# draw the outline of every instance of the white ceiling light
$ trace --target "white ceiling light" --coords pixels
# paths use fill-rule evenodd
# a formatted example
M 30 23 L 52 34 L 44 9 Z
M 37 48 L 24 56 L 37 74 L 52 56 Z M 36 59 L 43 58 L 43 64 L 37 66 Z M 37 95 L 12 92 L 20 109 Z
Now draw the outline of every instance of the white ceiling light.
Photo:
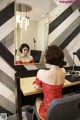
M 44 17 L 43 13 L 41 16 L 42 17 Z
M 21 28 L 22 27 L 22 23 L 24 19 L 25 21 L 25 30 L 27 30 L 28 25 L 29 27 L 29 23 L 30 17 L 28 15 L 28 11 L 29 13 L 32 9 L 33 8 L 29 5 L 22 3 L 17 3 L 16 6 L 16 11 L 20 12 L 19 13 L 18 17 L 16 14 L 16 23 L 20 24 Z M 25 13 L 23 17 L 22 14 L 22 13 Z

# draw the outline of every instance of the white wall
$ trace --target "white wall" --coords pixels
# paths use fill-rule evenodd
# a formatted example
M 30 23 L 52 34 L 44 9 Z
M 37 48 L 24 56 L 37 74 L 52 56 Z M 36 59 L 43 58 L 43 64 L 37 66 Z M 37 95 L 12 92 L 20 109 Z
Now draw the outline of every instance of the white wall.
M 25 30 L 25 22 L 23 20 L 22 33 L 22 43 L 27 43 L 30 47 L 30 49 L 34 49 L 34 43 L 33 39 L 34 37 L 37 42 L 37 29 L 38 23 L 34 21 L 30 21 L 30 22 L 29 26 L 26 31 Z
M 28 29 L 25 31 L 25 21 L 23 21 L 22 28 L 22 43 L 26 43 L 30 46 L 30 50 L 31 49 L 41 50 L 44 51 L 44 47 L 45 47 L 44 43 L 46 43 L 47 44 L 45 40 L 46 40 L 48 36 L 47 37 L 48 33 L 48 31 L 47 33 L 48 29 L 48 26 L 47 26 L 48 22 L 48 19 L 46 19 L 39 22 L 31 21 L 30 22 Z M 34 42 L 33 38 L 35 38 L 36 42 L 34 47 Z M 47 28 L 47 30 L 45 29 Z
M 37 45 L 36 49 L 39 50 L 45 51 L 44 50 L 45 44 L 43 43 L 47 43 L 45 41 L 46 38 L 47 40 L 48 34 L 47 32 L 48 31 L 48 27 L 47 27 L 46 26 L 48 22 L 48 19 L 44 19 L 46 20 L 43 20 L 38 23 L 38 27 L 37 38 L 37 43 L 36 47 Z M 46 27 L 47 29 L 47 31 L 46 32 Z M 45 37 L 46 35 L 47 37 Z

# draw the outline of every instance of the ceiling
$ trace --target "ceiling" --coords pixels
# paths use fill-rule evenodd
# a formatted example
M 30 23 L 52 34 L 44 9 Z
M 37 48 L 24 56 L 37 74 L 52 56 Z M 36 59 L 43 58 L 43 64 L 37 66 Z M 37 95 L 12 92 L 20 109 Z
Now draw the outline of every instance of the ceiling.
M 0 0 L 0 10 L 1 10 L 11 3 L 11 2 L 15 1 L 17 4 L 17 2 L 20 3 L 28 4 L 28 5 L 32 6 L 32 10 L 29 12 L 28 13 L 29 16 L 31 20 L 38 21 L 39 21 L 46 18 L 47 16 L 48 18 L 49 9 L 51 11 L 53 9 L 58 5 L 56 4 L 55 0 Z M 27 13 L 23 12 L 22 15 L 23 16 Z M 16 12 L 16 14 L 19 14 L 19 12 Z M 44 15 L 44 17 L 41 16 Z
M 24 3 L 31 6 L 32 8 L 32 10 L 28 12 L 28 16 L 29 16 L 31 20 L 38 21 L 39 21 L 46 18 L 47 16 L 48 18 L 49 8 L 51 10 L 55 8 L 57 6 L 54 0 L 16 0 L 16 3 Z M 20 12 L 16 12 L 16 15 L 20 14 L 21 16 L 25 16 L 26 13 L 24 12 L 18 13 Z

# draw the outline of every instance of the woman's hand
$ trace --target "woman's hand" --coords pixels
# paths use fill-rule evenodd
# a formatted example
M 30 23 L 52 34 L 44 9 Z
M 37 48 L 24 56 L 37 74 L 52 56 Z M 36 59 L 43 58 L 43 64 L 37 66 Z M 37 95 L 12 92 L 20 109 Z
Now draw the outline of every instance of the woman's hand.
M 39 89 L 40 89 L 41 91 L 42 87 L 41 85 L 38 85 L 35 83 L 33 84 L 34 88 Z

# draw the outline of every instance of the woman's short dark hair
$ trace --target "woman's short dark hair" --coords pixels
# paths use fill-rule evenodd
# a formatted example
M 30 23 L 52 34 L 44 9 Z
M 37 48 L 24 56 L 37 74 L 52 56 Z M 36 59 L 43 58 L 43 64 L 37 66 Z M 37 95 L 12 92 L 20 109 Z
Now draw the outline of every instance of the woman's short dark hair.
M 21 45 L 19 49 L 20 52 L 22 53 L 23 48 L 26 47 L 28 48 L 28 52 L 30 48 L 28 44 L 25 43 Z
M 55 45 L 51 45 L 53 46 L 49 46 L 47 51 L 46 52 L 46 57 L 45 55 L 46 59 L 46 62 L 53 65 L 61 66 L 62 63 L 64 58 L 64 54 L 61 48 Z

